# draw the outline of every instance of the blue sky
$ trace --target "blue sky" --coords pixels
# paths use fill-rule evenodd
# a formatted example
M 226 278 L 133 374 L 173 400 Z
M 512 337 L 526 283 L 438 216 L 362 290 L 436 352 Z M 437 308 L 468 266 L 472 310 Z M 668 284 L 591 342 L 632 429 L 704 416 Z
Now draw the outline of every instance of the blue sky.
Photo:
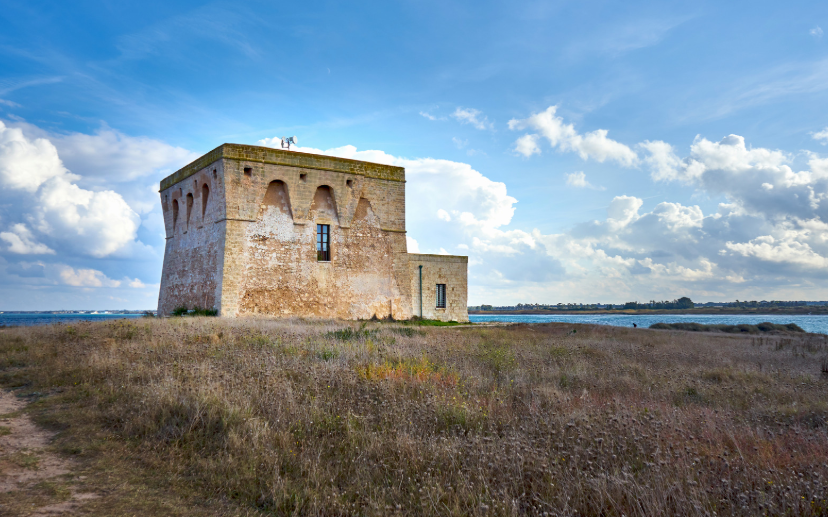
M 619 302 L 688 296 L 699 301 L 731 299 L 828 299 L 828 34 L 828 4 L 821 2 L 362 2 L 358 6 L 334 2 L 277 3 L 269 2 L 0 2 L 0 184 L 0 310 L 155 307 L 164 243 L 157 190 L 159 179 L 223 142 L 272 145 L 274 136 L 297 135 L 302 149 L 407 166 L 408 234 L 412 250 L 470 255 L 470 303 Z

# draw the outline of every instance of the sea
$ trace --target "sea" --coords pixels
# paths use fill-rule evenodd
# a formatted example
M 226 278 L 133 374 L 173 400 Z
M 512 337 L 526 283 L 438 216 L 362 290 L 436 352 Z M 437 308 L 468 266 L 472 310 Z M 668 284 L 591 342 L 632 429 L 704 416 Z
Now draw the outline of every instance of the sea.
M 60 323 L 70 323 L 80 321 L 105 321 L 117 319 L 130 319 L 139 318 L 144 315 L 131 313 L 126 314 L 120 313 L 35 313 L 7 312 L 2 312 L 0 315 L 0 326 L 25 326 L 40 325 Z
M 508 322 L 539 323 L 554 322 L 596 324 L 625 327 L 633 327 L 633 323 L 639 327 L 646 328 L 655 323 L 695 322 L 702 324 L 755 324 L 767 321 L 780 324 L 795 323 L 807 332 L 828 334 L 828 315 L 685 315 L 675 314 L 653 315 L 603 314 L 543 315 L 508 315 L 504 314 L 490 315 L 473 314 L 469 316 L 471 322 L 489 322 L 493 321 Z M 140 318 L 144 314 L 78 313 L 6 313 L 0 313 L 0 326 L 25 326 L 62 323 L 66 324 L 79 321 L 105 321 L 117 319 L 131 319 Z
M 755 324 L 763 322 L 769 322 L 779 324 L 795 323 L 807 332 L 814 333 L 828 334 L 828 315 L 709 315 L 705 314 L 695 315 L 668 314 L 660 315 L 595 314 L 584 314 L 562 315 L 558 314 L 542 315 L 509 315 L 503 314 L 491 315 L 469 314 L 470 322 L 512 322 L 535 323 L 558 322 L 606 325 L 624 327 L 631 327 L 635 324 L 639 327 L 646 328 L 655 323 L 666 323 L 693 322 L 706 325 L 719 324 L 735 325 L 740 324 Z

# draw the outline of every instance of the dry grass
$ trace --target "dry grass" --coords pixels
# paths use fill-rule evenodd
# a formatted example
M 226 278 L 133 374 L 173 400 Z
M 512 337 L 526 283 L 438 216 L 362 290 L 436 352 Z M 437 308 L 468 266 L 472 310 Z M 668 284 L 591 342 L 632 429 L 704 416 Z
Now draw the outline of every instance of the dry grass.
M 315 515 L 824 515 L 828 513 L 828 376 L 821 374 L 828 354 L 825 336 L 741 336 L 559 324 L 480 328 L 412 328 L 380 323 L 342 333 L 348 323 L 184 318 L 0 330 L 0 382 L 22 394 L 39 394 L 30 409 L 39 421 L 60 431 L 54 447 L 78 459 L 95 490 L 106 495 L 84 508 L 94 514 L 119 514 L 140 504 L 142 514 Z

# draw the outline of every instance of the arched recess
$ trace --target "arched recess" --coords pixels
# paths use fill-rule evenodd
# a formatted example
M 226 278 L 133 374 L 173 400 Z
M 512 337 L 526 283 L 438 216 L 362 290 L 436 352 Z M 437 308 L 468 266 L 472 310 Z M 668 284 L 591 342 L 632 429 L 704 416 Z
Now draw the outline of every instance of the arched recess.
M 315 193 L 311 207 L 311 211 L 315 211 L 318 216 L 326 216 L 338 224 L 338 216 L 333 191 L 330 186 L 323 185 L 318 187 Z
M 179 213 L 179 204 L 177 199 L 173 199 L 172 203 L 173 219 L 173 231 L 175 231 L 177 225 L 177 221 Z
M 194 202 L 194 198 L 192 193 L 188 193 L 186 197 L 186 223 L 188 228 L 189 226 L 192 209 Z
M 363 221 L 368 224 L 373 225 L 377 225 L 378 223 L 377 219 L 373 211 L 369 200 L 363 197 L 359 199 L 353 218 L 354 222 Z
M 277 180 L 271 182 L 268 187 L 264 197 L 263 204 L 265 208 L 270 207 L 275 207 L 282 213 L 291 217 L 292 217 L 291 207 L 286 185 L 283 181 Z
M 210 190 L 207 183 L 203 183 L 201 190 L 201 198 L 202 218 L 202 222 L 205 216 L 209 198 Z

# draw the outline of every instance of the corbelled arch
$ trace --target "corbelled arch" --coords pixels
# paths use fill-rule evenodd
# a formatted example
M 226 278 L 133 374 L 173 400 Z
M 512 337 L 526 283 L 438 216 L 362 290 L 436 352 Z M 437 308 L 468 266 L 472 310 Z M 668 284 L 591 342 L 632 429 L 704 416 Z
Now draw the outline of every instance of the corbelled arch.
M 333 189 L 327 185 L 320 185 L 316 189 L 311 206 L 310 211 L 315 212 L 317 217 L 328 217 L 334 222 L 338 224 L 339 220 L 336 202 Z
M 286 183 L 280 180 L 273 180 L 267 187 L 262 204 L 266 209 L 269 207 L 275 207 L 282 213 L 292 217 L 292 212 L 289 194 Z
M 358 202 L 354 213 L 353 220 L 355 222 L 363 222 L 378 226 L 378 221 L 370 202 L 367 198 L 361 197 Z

